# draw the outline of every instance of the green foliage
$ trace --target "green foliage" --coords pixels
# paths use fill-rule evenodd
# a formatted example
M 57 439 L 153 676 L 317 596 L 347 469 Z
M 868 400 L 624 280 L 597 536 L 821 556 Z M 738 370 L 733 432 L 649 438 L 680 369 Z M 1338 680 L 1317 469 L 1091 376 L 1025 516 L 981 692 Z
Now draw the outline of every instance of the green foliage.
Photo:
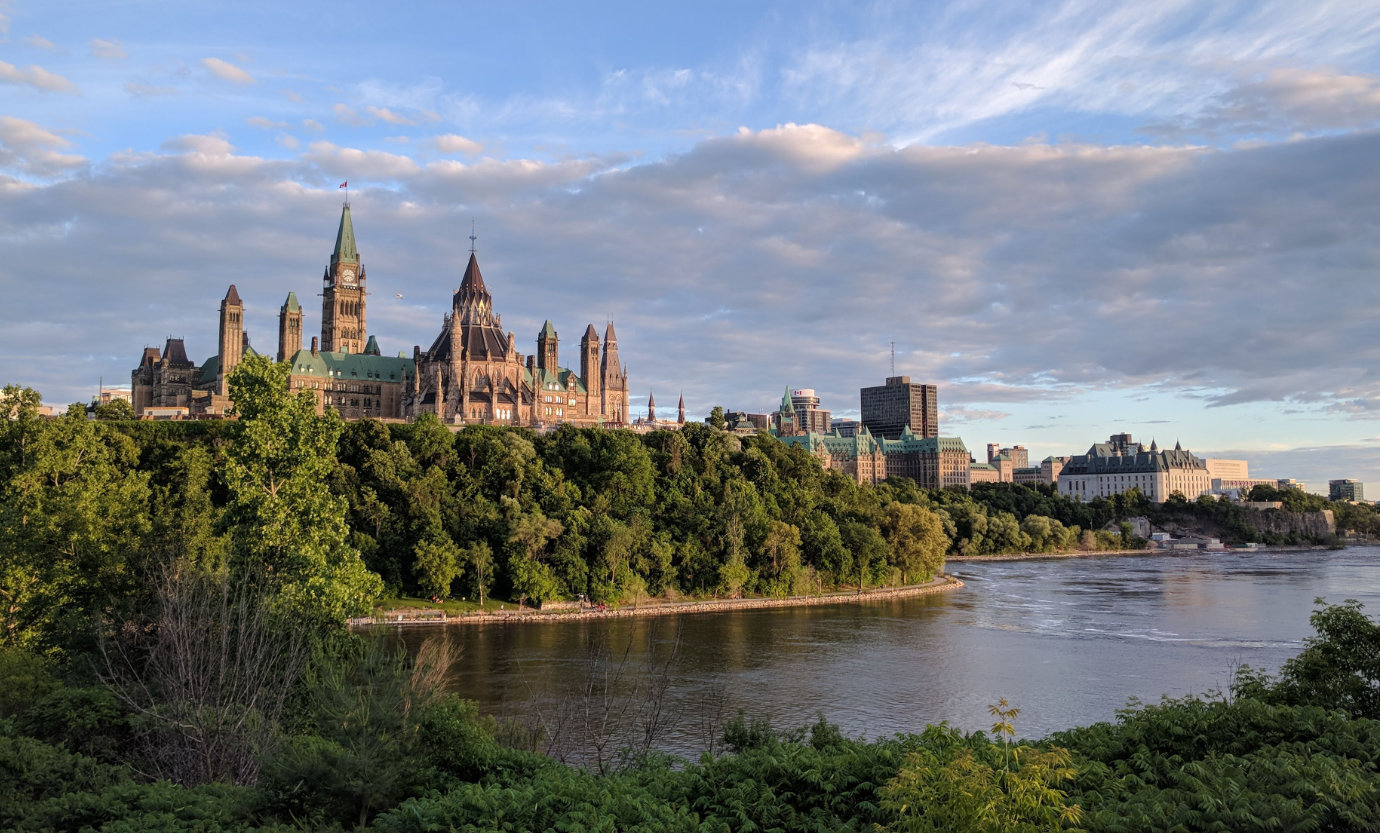
M 909 754 L 898 775 L 880 790 L 882 807 L 894 812 L 898 819 L 886 829 L 904 831 L 955 831 L 959 833 L 1037 833 L 1041 831 L 1077 830 L 1083 814 L 1081 806 L 1069 803 L 1064 787 L 1071 784 L 1076 774 L 1069 751 L 1060 747 L 1044 748 L 1023 744 L 1011 747 L 1005 738 L 1013 732 L 1009 720 L 1015 712 L 996 707 L 1003 741 L 995 744 L 979 733 L 965 736 L 945 726 L 929 727 L 924 734 L 922 748 Z
M 421 729 L 425 712 L 437 703 L 442 694 L 442 681 L 449 666 L 449 644 L 430 642 L 413 659 L 380 636 L 353 641 L 340 653 L 318 653 L 306 678 L 306 702 L 301 733 L 292 735 L 265 768 L 264 787 L 274 808 L 296 818 L 363 826 L 372 815 L 420 789 L 432 776 L 417 758 L 424 745 Z
M 14 413 L 14 419 L 0 419 L 0 645 L 42 652 L 57 652 L 75 647 L 88 647 L 94 617 L 115 600 L 138 596 L 142 541 L 148 530 L 149 475 L 136 470 L 137 450 L 131 440 L 102 423 L 89 421 L 79 406 L 55 420 L 37 416 L 36 397 L 12 387 L 6 389 L 1 407 Z
M 44 659 L 23 649 L 11 647 L 0 647 L 0 718 L 9 717 L 23 712 L 56 688 L 58 684 L 50 672 Z
M 1248 670 L 1237 678 L 1232 692 L 1239 697 L 1255 697 L 1275 703 L 1315 706 L 1341 710 L 1353 717 L 1380 720 L 1380 624 L 1367 618 L 1359 601 L 1351 600 L 1328 606 L 1319 598 L 1310 620 L 1316 635 L 1308 639 L 1302 652 L 1284 663 L 1277 682 Z
M 236 575 L 264 574 L 272 577 L 283 603 L 323 627 L 337 627 L 347 616 L 364 614 L 383 588 L 377 575 L 369 572 L 348 542 L 345 501 L 322 488 L 336 463 L 336 444 L 343 425 L 333 409 L 317 417 L 315 398 L 310 391 L 288 393 L 287 367 L 256 356 L 247 357 L 230 376 L 229 383 L 239 421 L 219 471 L 229 496 L 226 514 L 236 556 Z
M 136 415 L 130 402 L 123 399 L 112 399 L 108 402 L 95 405 L 92 410 L 94 417 L 99 420 L 112 421 L 128 421 L 136 419 Z
M 711 410 L 710 414 L 707 420 L 707 424 L 712 428 L 718 430 L 723 430 L 725 427 L 725 420 L 724 411 L 721 406 L 714 406 Z
M 428 594 L 444 598 L 449 596 L 452 584 L 457 580 L 463 571 L 465 555 L 448 537 L 442 533 L 418 543 L 415 558 L 415 568 L 417 573 L 419 586 Z
M 15 726 L 26 735 L 75 753 L 110 762 L 118 761 L 131 749 L 134 736 L 130 716 L 107 685 L 70 687 L 60 686 L 50 691 L 16 717 Z

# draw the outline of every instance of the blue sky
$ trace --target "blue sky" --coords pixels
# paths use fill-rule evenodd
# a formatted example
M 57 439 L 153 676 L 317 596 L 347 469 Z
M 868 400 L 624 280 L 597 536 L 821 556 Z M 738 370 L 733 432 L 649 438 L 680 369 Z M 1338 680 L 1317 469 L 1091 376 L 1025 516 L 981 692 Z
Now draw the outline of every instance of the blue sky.
M 124 384 L 143 347 L 180 335 L 197 361 L 215 351 L 215 311 L 228 283 L 238 284 L 254 346 L 272 352 L 277 307 L 290 289 L 309 299 L 333 241 L 342 180 L 350 180 L 356 230 L 373 290 L 369 326 L 390 353 L 431 342 L 464 266 L 471 217 L 496 308 L 527 349 L 548 316 L 571 348 L 587 323 L 614 318 L 636 396 L 684 394 L 692 417 L 716 405 L 765 410 L 785 387 L 815 387 L 836 415 L 856 414 L 858 388 L 886 377 L 895 340 L 898 373 L 940 385 L 941 426 L 980 454 L 987 441 L 1026 444 L 1035 455 L 1075 453 L 1117 431 L 1250 459 L 1255 476 L 1294 476 L 1322 489 L 1329 477 L 1361 477 L 1380 495 L 1380 386 L 1376 321 L 1380 299 L 1380 3 L 987 3 L 407 4 L 397 11 L 375 4 L 37 3 L 0 4 L 0 381 L 32 385 L 54 403 L 88 398 L 99 377 Z M 308 332 L 320 324 L 308 300 Z

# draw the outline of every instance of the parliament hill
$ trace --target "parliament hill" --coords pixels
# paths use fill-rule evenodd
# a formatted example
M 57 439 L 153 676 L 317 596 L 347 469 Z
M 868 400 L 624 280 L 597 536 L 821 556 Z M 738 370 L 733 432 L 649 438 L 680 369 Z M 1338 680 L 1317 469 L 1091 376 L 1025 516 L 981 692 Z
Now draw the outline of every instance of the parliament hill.
M 628 426 L 628 371 L 619 361 L 617 339 L 611 322 L 601 338 L 590 323 L 580 340 L 578 370 L 560 366 L 557 331 L 548 319 L 536 338 L 534 354 L 520 353 L 514 333 L 504 331 L 473 251 L 439 332 L 425 351 L 417 345 L 411 355 L 385 356 L 367 329 L 368 278 L 356 244 L 349 203 L 343 206 L 333 251 L 322 276 L 320 334 L 303 347 L 304 312 L 295 292 L 289 292 L 280 309 L 276 360 L 290 365 L 290 389 L 314 393 L 320 410 L 331 407 L 347 419 L 410 420 L 429 412 L 446 424 L 496 424 L 541 427 L 559 424 Z M 242 359 L 255 354 L 243 325 L 244 305 L 233 284 L 220 303 L 218 352 L 199 365 L 188 357 L 183 339 L 169 337 L 162 349 L 147 346 L 131 378 L 131 398 L 136 414 L 144 418 L 212 417 L 226 415 L 232 407 L 227 379 Z

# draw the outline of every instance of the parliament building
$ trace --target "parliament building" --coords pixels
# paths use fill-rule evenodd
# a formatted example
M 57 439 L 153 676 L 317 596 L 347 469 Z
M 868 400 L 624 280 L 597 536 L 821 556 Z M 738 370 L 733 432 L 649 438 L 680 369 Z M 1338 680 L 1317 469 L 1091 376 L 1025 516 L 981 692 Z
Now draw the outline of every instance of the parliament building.
M 536 353 L 525 357 L 517 351 L 514 333 L 503 331 L 473 251 L 450 309 L 428 351 L 415 347 L 412 355 L 383 356 L 376 339 L 367 333 L 367 276 L 356 246 L 349 203 L 343 207 L 334 248 L 323 274 L 321 333 L 303 348 L 303 312 L 295 292 L 289 292 L 279 312 L 277 361 L 290 365 L 290 389 L 313 391 L 320 411 L 330 406 L 347 419 L 410 420 L 429 412 L 448 424 L 506 424 L 540 428 L 562 424 L 622 426 L 629 424 L 627 369 L 619 363 L 616 335 L 610 322 L 601 341 L 591 323 L 580 340 L 579 372 L 560 366 L 557 331 L 548 319 L 536 339 Z M 233 284 L 220 304 L 218 353 L 198 366 L 187 357 L 184 340 L 170 337 L 163 348 L 147 347 L 132 375 L 132 403 L 138 416 L 224 416 L 232 405 L 226 379 L 245 356 L 255 354 L 243 325 L 243 304 Z

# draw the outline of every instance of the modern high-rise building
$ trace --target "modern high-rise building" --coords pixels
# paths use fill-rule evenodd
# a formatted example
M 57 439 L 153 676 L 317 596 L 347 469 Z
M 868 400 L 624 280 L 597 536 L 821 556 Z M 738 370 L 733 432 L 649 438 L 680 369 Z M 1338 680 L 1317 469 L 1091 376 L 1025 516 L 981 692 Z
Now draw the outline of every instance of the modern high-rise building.
M 831 414 L 829 410 L 819 408 L 820 400 L 814 389 L 793 389 L 790 394 L 790 401 L 796 416 L 795 423 L 797 430 L 820 433 L 828 433 L 831 429 Z
M 937 391 L 934 385 L 913 384 L 907 376 L 888 377 L 884 385 L 861 389 L 861 422 L 874 435 L 893 440 L 901 437 L 903 431 L 908 427 L 913 435 L 920 438 L 934 438 L 939 436 L 937 401 Z
M 1364 495 L 1363 482 L 1349 479 L 1329 480 L 1329 500 L 1336 501 L 1352 501 L 1357 502 L 1364 501 Z

